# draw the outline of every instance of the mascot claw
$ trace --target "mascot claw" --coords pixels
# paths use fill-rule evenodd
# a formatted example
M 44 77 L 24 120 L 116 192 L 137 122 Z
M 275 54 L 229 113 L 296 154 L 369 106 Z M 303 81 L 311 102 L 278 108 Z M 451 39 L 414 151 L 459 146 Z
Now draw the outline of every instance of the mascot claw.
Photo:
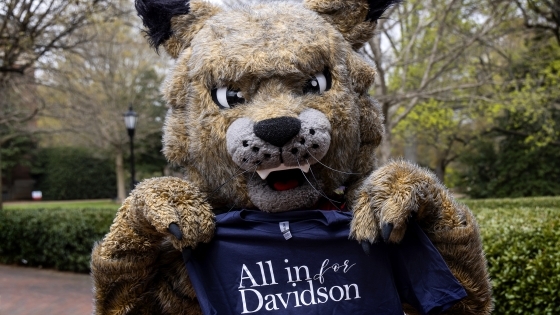
M 369 256 L 371 251 L 371 244 L 367 241 L 362 241 L 361 244 L 363 250 L 365 254 Z
M 172 222 L 169 226 L 169 232 L 178 240 L 182 240 L 182 234 L 181 230 L 177 224 Z M 193 251 L 192 247 L 187 247 L 183 248 L 182 253 L 183 260 L 186 264 L 189 261 Z
M 182 240 L 182 233 L 180 227 L 175 223 L 171 223 L 168 229 L 171 234 L 174 235 L 177 240 Z
M 385 242 L 389 241 L 390 237 L 394 227 L 393 223 L 383 223 L 382 226 L 382 237 Z

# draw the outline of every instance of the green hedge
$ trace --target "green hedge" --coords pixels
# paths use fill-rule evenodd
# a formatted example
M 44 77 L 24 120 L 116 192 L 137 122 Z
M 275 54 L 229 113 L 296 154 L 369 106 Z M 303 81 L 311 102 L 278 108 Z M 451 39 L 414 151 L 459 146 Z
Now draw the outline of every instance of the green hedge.
M 494 290 L 495 310 L 493 314 L 560 314 L 560 220 L 560 197 L 548 197 L 544 198 L 531 198 L 464 201 L 474 211 L 480 225 Z M 50 209 L 28 210 L 13 209 L 0 211 L 0 263 L 20 263 L 23 258 L 32 266 L 54 267 L 58 269 L 84 272 L 88 271 L 92 245 L 106 233 L 116 213 L 116 209 Z
M 36 189 L 42 191 L 43 200 L 99 199 L 108 198 L 113 198 L 117 195 L 116 182 L 116 177 L 114 164 L 110 159 L 96 157 L 91 151 L 83 148 L 63 147 L 41 149 L 34 158 L 33 167 L 33 172 L 34 176 L 37 180 Z
M 36 209 L 30 210 L 18 209 L 8 210 L 0 210 L 0 263 L 9 264 L 24 264 L 30 266 L 41 266 L 47 268 L 80 272 L 89 272 L 90 255 L 94 242 L 99 240 L 106 234 L 115 215 L 117 209 Z
M 492 279 L 495 308 L 494 314 L 560 314 L 560 198 L 555 197 L 536 198 L 502 199 L 471 201 L 466 202 L 476 214 L 482 233 L 484 249 L 487 256 L 490 274 Z
M 458 184 L 471 198 L 510 198 L 540 196 L 554 196 L 560 194 L 560 147 L 553 144 L 539 146 L 523 137 L 499 134 L 496 138 L 486 137 L 482 140 L 473 142 L 471 150 L 472 154 L 464 154 L 460 160 L 465 167 L 461 170 L 462 180 Z M 521 130 L 516 127 L 507 127 L 503 129 L 516 130 Z M 542 129 L 542 122 L 538 122 L 537 130 Z M 532 131 L 522 131 L 532 135 Z M 560 120 L 560 111 L 556 115 Z M 500 146 L 495 146 L 497 141 Z

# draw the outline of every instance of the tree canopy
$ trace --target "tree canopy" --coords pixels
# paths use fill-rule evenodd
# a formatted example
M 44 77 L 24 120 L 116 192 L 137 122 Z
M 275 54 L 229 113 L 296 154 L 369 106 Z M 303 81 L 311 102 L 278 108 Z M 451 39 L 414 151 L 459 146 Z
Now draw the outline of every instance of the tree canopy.
M 371 92 L 380 102 L 385 118 L 386 139 L 378 151 L 382 162 L 402 156 L 431 169 L 449 185 L 477 197 L 557 194 L 554 156 L 559 146 L 560 74 L 559 0 L 542 1 L 528 0 L 502 1 L 478 0 L 410 0 L 391 8 L 378 23 L 378 33 L 362 50 L 363 55 L 377 66 L 378 77 Z M 166 108 L 158 92 L 168 61 L 149 49 L 142 32 L 140 19 L 133 14 L 133 2 L 128 0 L 109 1 L 8 0 L 0 4 L 0 164 L 5 172 L 35 147 L 73 146 L 94 148 L 95 156 L 114 160 L 119 198 L 124 198 L 128 142 L 121 116 L 131 104 L 140 115 L 136 138 L 141 177 L 158 175 L 166 165 L 161 153 L 161 130 Z M 221 1 L 225 7 L 258 0 Z

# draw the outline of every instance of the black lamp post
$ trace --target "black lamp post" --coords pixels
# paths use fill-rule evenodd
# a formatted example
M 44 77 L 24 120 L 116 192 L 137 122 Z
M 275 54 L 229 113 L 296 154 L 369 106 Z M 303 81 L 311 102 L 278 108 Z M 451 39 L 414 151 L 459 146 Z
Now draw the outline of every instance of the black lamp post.
M 134 156 L 134 152 L 133 139 L 138 116 L 136 112 L 133 111 L 132 106 L 130 106 L 128 111 L 123 115 L 125 123 L 130 139 L 130 150 L 131 156 L 130 154 L 131 174 L 131 190 L 134 189 L 135 183 L 136 183 L 135 179 Z

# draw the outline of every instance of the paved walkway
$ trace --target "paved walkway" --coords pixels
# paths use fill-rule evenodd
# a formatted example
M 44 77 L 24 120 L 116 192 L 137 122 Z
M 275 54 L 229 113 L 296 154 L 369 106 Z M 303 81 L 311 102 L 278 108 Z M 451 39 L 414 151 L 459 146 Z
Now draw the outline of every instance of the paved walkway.
M 30 268 L 0 265 L 0 315 L 74 315 L 91 314 L 93 309 L 92 302 L 92 283 L 89 275 Z

